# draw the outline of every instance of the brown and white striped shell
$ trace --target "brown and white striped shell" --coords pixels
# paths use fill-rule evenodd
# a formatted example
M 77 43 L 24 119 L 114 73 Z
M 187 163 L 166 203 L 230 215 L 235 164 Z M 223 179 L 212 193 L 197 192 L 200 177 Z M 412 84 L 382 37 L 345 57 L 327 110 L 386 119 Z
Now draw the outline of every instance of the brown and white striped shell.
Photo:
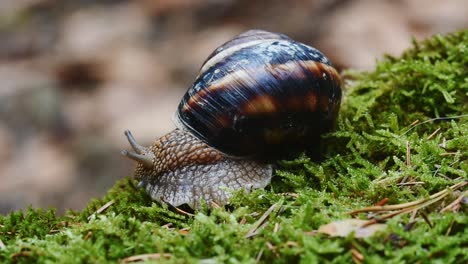
M 316 49 L 291 39 L 284 35 L 257 30 L 251 30 L 239 35 L 221 46 L 212 53 L 204 63 L 196 80 L 186 93 L 180 103 L 176 115 L 176 122 L 179 128 L 185 129 L 209 145 L 226 154 L 233 156 L 275 156 L 282 151 L 312 148 L 319 140 L 321 135 L 331 129 L 336 121 L 341 99 L 341 83 L 339 75 L 325 56 Z

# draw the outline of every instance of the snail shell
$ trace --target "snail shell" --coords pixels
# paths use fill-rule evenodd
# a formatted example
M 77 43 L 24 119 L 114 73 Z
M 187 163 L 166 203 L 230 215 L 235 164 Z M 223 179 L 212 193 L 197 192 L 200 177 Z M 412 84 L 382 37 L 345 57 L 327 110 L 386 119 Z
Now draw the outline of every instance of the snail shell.
M 175 119 L 179 128 L 186 129 L 209 145 L 231 156 L 255 156 L 260 157 L 275 154 L 286 149 L 295 150 L 315 145 L 323 133 L 329 131 L 334 125 L 341 101 L 341 82 L 338 74 L 329 61 L 319 50 L 293 40 L 284 35 L 257 30 L 252 30 L 238 36 L 215 50 L 204 63 L 196 80 L 183 97 L 179 105 Z
M 123 151 L 123 155 L 138 162 L 134 175 L 140 184 L 153 199 L 176 206 L 187 204 L 193 208 L 199 208 L 202 200 L 219 204 L 227 203 L 232 190 L 244 189 L 248 191 L 268 185 L 272 176 L 272 166 L 268 163 L 273 157 L 277 157 L 291 151 L 314 148 L 323 133 L 330 131 L 335 123 L 341 100 L 341 82 L 338 74 L 329 61 L 320 51 L 291 39 L 284 35 L 257 30 L 250 30 L 227 42 L 214 51 L 204 63 L 196 80 L 183 97 L 177 109 L 175 120 L 178 128 L 155 141 L 151 147 L 139 146 L 129 131 L 125 134 L 135 152 Z

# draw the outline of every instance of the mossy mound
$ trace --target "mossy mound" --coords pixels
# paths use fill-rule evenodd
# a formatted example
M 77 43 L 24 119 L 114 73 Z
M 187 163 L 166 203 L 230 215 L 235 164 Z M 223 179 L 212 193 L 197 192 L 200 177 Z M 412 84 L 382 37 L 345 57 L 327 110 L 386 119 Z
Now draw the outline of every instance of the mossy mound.
M 128 179 L 119 181 L 103 199 L 91 201 L 83 212 L 69 212 L 64 216 L 56 216 L 53 210 L 30 209 L 0 217 L 0 262 L 25 262 L 98 263 L 141 260 L 174 262 L 235 263 L 276 262 L 280 263 L 349 262 L 389 263 L 412 262 L 467 263 L 468 219 L 466 200 L 466 187 L 446 193 L 428 206 L 410 207 L 412 214 L 396 214 L 392 217 L 376 214 L 374 218 L 386 223 L 385 229 L 367 238 L 358 238 L 352 234 L 345 237 L 333 237 L 315 232 L 320 226 L 338 220 L 351 218 L 350 211 L 379 203 L 398 204 L 426 198 L 455 184 L 467 181 L 468 161 L 468 30 L 442 36 L 436 36 L 415 45 L 399 58 L 388 57 L 379 63 L 375 71 L 367 73 L 346 72 L 345 96 L 337 131 L 326 136 L 327 148 L 320 162 L 303 155 L 294 160 L 279 162 L 279 168 L 271 185 L 266 190 L 257 190 L 250 194 L 236 193 L 229 207 L 200 211 L 193 215 L 181 213 L 153 202 Z M 363 219 L 370 216 L 362 213 L 355 215 Z M 94 213 L 107 203 L 107 209 Z M 149 254 L 132 258 L 127 257 Z

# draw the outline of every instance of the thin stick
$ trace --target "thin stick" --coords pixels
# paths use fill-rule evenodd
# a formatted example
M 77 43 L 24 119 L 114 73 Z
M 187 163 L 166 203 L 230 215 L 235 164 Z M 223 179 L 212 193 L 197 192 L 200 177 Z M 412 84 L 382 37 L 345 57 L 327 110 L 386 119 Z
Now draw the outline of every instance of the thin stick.
M 256 259 L 255 263 L 259 263 L 260 260 L 263 254 L 264 250 L 265 249 L 261 249 L 256 258 Z
M 433 225 L 430 221 L 427 215 L 427 214 L 422 211 L 421 214 L 421 215 L 425 221 L 429 226 L 431 228 L 433 228 Z
M 414 122 L 410 124 L 410 127 L 414 126 L 419 123 L 419 120 L 415 120 Z
M 424 182 L 402 182 L 404 183 L 399 183 L 396 185 L 400 186 L 415 185 L 421 184 L 423 185 L 426 183 Z
M 217 202 L 212 201 L 210 202 L 213 208 L 221 208 L 221 206 L 216 203 Z
M 441 129 L 440 127 L 438 128 L 431 134 L 427 137 L 427 140 L 429 140 L 435 136 Z
M 440 211 L 441 213 L 444 212 L 445 212 L 451 209 L 457 205 L 460 204 L 460 203 L 465 196 L 467 196 L 468 192 L 468 191 L 463 192 L 460 196 L 447 206 Z
M 445 156 L 456 155 L 460 153 L 458 152 L 447 152 L 445 153 L 441 153 L 440 156 Z
M 176 211 L 184 215 L 194 217 L 192 216 L 196 216 L 195 215 L 185 211 L 177 207 L 174 207 Z
M 411 167 L 411 155 L 410 142 L 408 141 L 406 141 L 406 163 L 407 167 Z
M 125 258 L 121 260 L 121 263 L 137 262 L 151 260 L 158 260 L 162 258 L 166 258 L 167 259 L 171 257 L 172 255 L 173 254 L 165 253 L 162 254 L 158 253 L 155 253 L 151 254 L 145 254 L 137 255 Z
M 351 250 L 352 256 L 353 261 L 356 263 L 362 263 L 364 259 L 364 257 L 358 250 L 355 246 L 352 246 Z
M 280 225 L 278 222 L 276 223 L 275 224 L 273 232 L 276 233 L 278 232 Z
M 452 229 L 455 222 L 455 220 L 453 219 L 450 224 L 448 229 L 447 230 L 445 234 L 445 236 L 448 236 L 450 233 Z
M 404 135 L 413 129 L 418 126 L 426 123 L 435 121 L 440 120 L 448 120 L 461 118 L 468 117 L 468 114 L 464 114 L 466 115 L 462 115 L 447 117 L 443 117 L 435 118 L 424 121 L 420 123 L 419 124 L 419 120 L 417 120 L 411 124 L 410 123 L 410 128 L 400 135 Z
M 355 210 L 348 213 L 349 214 L 353 215 L 361 212 L 382 211 L 389 211 L 402 209 L 419 205 L 426 202 L 436 198 L 447 193 L 449 189 L 453 191 L 462 187 L 463 187 L 468 184 L 468 182 L 460 182 L 448 188 L 430 196 L 429 198 L 422 199 L 411 202 L 401 204 L 384 206 L 373 206 Z
M 258 230 L 259 229 L 264 226 L 267 222 L 268 217 L 274 210 L 278 205 L 280 203 L 275 203 L 266 211 L 265 212 L 254 225 L 252 229 L 243 237 L 248 238 L 249 238 L 256 235 Z
M 393 217 L 400 214 L 408 213 L 414 210 L 418 210 L 434 203 L 442 199 L 450 193 L 446 192 L 445 194 L 436 198 L 437 199 L 430 200 L 427 202 L 415 207 L 416 208 L 410 207 L 406 208 L 399 211 L 394 212 L 387 214 L 384 215 L 379 218 L 379 221 L 385 220 Z M 362 225 L 362 227 L 365 227 L 369 225 L 374 224 L 373 220 L 371 220 Z
M 100 214 L 109 208 L 115 201 L 116 200 L 112 200 L 108 202 L 98 209 L 92 214 L 87 218 L 88 220 L 89 221 L 93 215 L 97 215 Z
M 168 223 L 160 227 L 163 228 L 169 229 L 173 224 L 174 223 L 172 223 Z
M 417 208 L 415 211 L 414 209 L 410 218 L 410 222 L 409 220 L 410 223 L 414 222 L 415 219 L 418 212 Z

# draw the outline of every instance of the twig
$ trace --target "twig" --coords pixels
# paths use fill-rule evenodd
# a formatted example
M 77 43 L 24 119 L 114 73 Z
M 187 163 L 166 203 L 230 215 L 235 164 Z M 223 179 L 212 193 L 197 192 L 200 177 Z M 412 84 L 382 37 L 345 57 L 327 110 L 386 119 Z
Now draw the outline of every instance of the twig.
M 444 212 L 445 212 L 451 209 L 453 210 L 455 206 L 459 205 L 462 200 L 466 195 L 467 197 L 468 191 L 463 192 L 460 196 L 447 206 L 440 211 L 441 213 Z
M 416 216 L 418 212 L 417 208 L 416 210 L 413 210 L 412 214 L 409 221 L 411 223 L 415 221 Z
M 406 141 L 406 163 L 407 167 L 411 167 L 411 155 L 410 142 L 408 141 Z
M 468 117 L 468 114 L 464 114 L 466 115 L 461 115 L 448 117 L 444 117 L 434 118 L 428 120 L 422 121 L 424 122 L 419 123 L 419 120 L 417 120 L 411 124 L 410 123 L 410 128 L 401 134 L 402 135 L 404 135 L 416 127 L 423 124 L 430 122 L 441 120 L 448 120 L 461 118 Z
M 408 177 L 407 175 L 403 177 L 398 184 L 403 184 L 407 181 Z
M 399 211 L 394 212 L 383 215 L 377 220 L 382 221 L 400 214 L 408 213 L 414 210 L 418 210 L 434 203 L 442 199 L 450 193 L 446 190 L 444 190 L 445 192 L 437 197 L 433 199 L 429 199 L 427 200 L 423 203 L 419 205 L 415 206 L 407 207 Z M 362 225 L 364 227 L 376 223 L 371 220 L 370 221 Z
M 411 207 L 414 207 L 440 197 L 441 196 L 445 197 L 449 192 L 449 190 L 455 190 L 460 188 L 463 187 L 468 184 L 468 182 L 460 182 L 448 188 L 430 196 L 429 198 L 426 198 L 418 200 L 411 202 L 401 204 L 384 206 L 373 206 L 360 209 L 354 210 L 348 213 L 352 215 L 363 212 L 382 211 L 390 211 L 403 209 Z M 411 210 L 417 209 L 415 208 L 411 208 Z
M 436 129 L 433 133 L 429 135 L 426 139 L 429 140 L 435 136 L 440 130 L 441 128 L 440 127 Z
M 419 123 L 419 120 L 415 120 L 414 122 L 410 124 L 410 127 L 414 126 Z
M 93 215 L 97 215 L 100 214 L 110 207 L 115 201 L 116 200 L 112 200 L 108 202 L 98 209 L 92 214 L 87 218 L 88 220 L 89 221 Z
M 445 156 L 456 155 L 460 153 L 458 152 L 444 152 L 446 153 L 441 153 L 440 156 Z
M 279 229 L 280 225 L 278 222 L 276 223 L 275 224 L 273 231 L 275 233 L 277 233 Z
M 435 167 L 437 168 L 433 175 L 434 178 L 438 173 L 442 167 L 441 165 L 436 164 Z M 457 160 L 448 165 L 448 167 L 452 167 L 452 166 L 460 161 Z M 452 179 L 442 174 L 438 174 L 441 175 L 448 180 L 452 180 Z M 455 180 L 459 179 L 457 178 L 458 179 L 453 179 Z
M 364 228 L 371 225 L 376 224 L 381 220 L 379 217 L 379 221 L 376 219 L 372 219 L 368 221 L 363 224 L 362 225 L 360 228 Z
M 177 207 L 174 207 L 175 210 L 183 215 L 190 216 L 192 217 L 195 216 L 195 215 L 185 211 Z
M 221 206 L 216 203 L 217 202 L 212 201 L 210 202 L 213 208 L 221 208 Z
M 125 258 L 121 260 L 121 263 L 138 262 L 140 262 L 150 260 L 158 260 L 162 258 L 164 258 L 169 259 L 172 255 L 173 254 L 165 253 L 162 254 L 158 253 L 155 253 L 151 254 L 145 254 L 137 255 Z
M 267 222 L 267 220 L 270 214 L 275 210 L 279 203 L 275 203 L 266 211 L 265 212 L 254 225 L 252 229 L 243 237 L 248 238 L 249 238 L 256 235 L 257 234 L 259 229 L 263 227 Z
M 168 223 L 162 226 L 160 227 L 163 228 L 170 229 L 173 224 L 174 223 Z
M 277 257 L 279 257 L 279 255 L 276 249 L 276 247 L 269 242 L 267 242 L 265 243 L 269 250 Z
M 263 247 L 258 254 L 256 258 L 256 259 L 255 263 L 259 263 L 260 260 L 263 254 L 264 250 Z
M 452 229 L 455 222 L 455 219 L 453 219 L 450 224 L 448 229 L 447 230 L 445 234 L 445 236 L 449 236 L 450 233 Z
M 354 245 L 353 244 L 351 248 L 352 258 L 355 263 L 362 263 L 364 261 L 364 257 Z
M 429 226 L 431 228 L 433 228 L 433 226 L 428 217 L 427 214 L 422 211 L 421 214 L 423 218 Z
M 416 185 L 420 184 L 424 185 L 426 183 L 424 182 L 402 182 L 404 183 L 399 183 L 396 185 L 401 186 Z
M 435 167 L 437 168 L 433 175 L 434 178 L 438 173 L 442 167 L 441 165 L 436 164 Z

